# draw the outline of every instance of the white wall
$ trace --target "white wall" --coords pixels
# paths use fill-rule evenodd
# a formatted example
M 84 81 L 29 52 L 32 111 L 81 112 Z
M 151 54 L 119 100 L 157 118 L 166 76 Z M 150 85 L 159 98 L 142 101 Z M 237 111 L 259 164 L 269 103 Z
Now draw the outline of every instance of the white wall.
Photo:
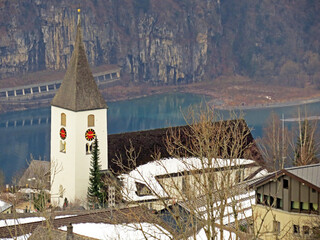
M 77 199 L 84 201 L 86 200 L 89 178 L 89 171 L 91 158 L 91 154 L 87 155 L 86 152 L 86 143 L 93 143 L 85 139 L 85 133 L 87 129 L 91 128 L 95 130 L 96 136 L 99 140 L 100 158 L 101 169 L 107 169 L 108 164 L 107 153 L 107 110 L 103 109 L 75 112 L 52 106 L 51 109 L 51 161 L 53 166 L 57 166 L 62 170 L 57 173 L 52 172 L 51 177 L 52 181 L 51 191 L 53 204 L 62 205 L 65 197 L 66 197 L 70 203 Z M 66 114 L 66 124 L 65 128 L 67 132 L 66 143 L 66 153 L 60 152 L 60 141 L 61 139 L 59 134 L 61 126 L 60 117 L 62 112 Z M 95 127 L 88 127 L 87 123 L 88 117 L 92 113 L 95 117 Z M 58 198 L 60 184 L 66 190 L 62 198 Z

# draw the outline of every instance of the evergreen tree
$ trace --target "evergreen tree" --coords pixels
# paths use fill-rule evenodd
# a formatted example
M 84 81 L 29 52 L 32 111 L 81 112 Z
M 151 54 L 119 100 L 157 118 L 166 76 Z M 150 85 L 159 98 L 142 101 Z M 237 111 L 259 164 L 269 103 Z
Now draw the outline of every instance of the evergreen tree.
M 97 138 L 96 138 L 93 145 L 93 148 L 91 160 L 90 166 L 91 164 L 90 171 L 89 184 L 88 191 L 87 195 L 89 204 L 93 207 L 95 208 L 100 207 L 104 204 L 105 200 L 104 194 L 103 191 L 103 185 L 101 179 L 101 172 L 100 174 L 101 167 L 99 163 L 99 153 L 100 155 L 99 149 L 98 142 Z
M 41 192 L 36 196 L 35 196 L 33 201 L 35 209 L 36 209 L 41 212 L 43 212 L 46 208 L 47 207 L 47 203 L 49 203 L 49 197 L 47 193 L 43 190 L 41 190 Z

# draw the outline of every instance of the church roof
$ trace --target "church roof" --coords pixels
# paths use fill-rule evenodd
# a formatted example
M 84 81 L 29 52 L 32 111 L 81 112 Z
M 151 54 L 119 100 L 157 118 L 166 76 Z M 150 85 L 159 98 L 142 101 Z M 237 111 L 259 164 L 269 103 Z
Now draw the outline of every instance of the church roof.
M 170 131 L 176 132 L 180 132 L 180 137 L 186 142 L 191 143 L 193 139 L 185 134 L 191 130 L 190 126 L 186 125 L 187 126 L 181 126 L 170 128 L 166 128 L 142 131 L 108 135 L 108 168 L 115 173 L 118 174 L 125 172 L 124 170 L 130 171 L 136 167 L 147 163 L 153 161 L 152 155 L 153 157 L 156 152 L 161 155 L 161 158 L 168 158 L 172 157 L 166 146 L 166 139 L 167 135 L 170 135 Z M 248 133 L 243 140 L 243 148 L 249 147 L 237 157 L 241 158 L 250 159 L 255 161 L 258 165 L 263 166 L 264 162 L 261 154 L 256 144 L 249 128 L 244 120 L 231 120 L 229 121 L 224 121 L 225 124 L 230 125 L 234 124 L 238 121 L 240 121 L 239 126 L 242 126 Z M 127 158 L 127 150 L 131 148 L 131 146 L 135 149 L 136 153 L 139 153 L 134 164 Z M 194 157 L 189 153 L 185 153 L 184 157 Z M 121 158 L 122 168 L 117 162 L 118 158 Z M 225 128 L 225 131 L 230 131 L 230 129 Z
M 74 111 L 81 111 L 97 109 L 102 109 L 107 107 L 106 103 L 98 89 L 97 85 L 92 74 L 86 55 L 84 45 L 82 39 L 80 16 L 78 16 L 78 21 L 76 38 L 74 50 L 68 67 L 62 83 L 57 93 L 53 99 L 50 105 L 68 109 Z

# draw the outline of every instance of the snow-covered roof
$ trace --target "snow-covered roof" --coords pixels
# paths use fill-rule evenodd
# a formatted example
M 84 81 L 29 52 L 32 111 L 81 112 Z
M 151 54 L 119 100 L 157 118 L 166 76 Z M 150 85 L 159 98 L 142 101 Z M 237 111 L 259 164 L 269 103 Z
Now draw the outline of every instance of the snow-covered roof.
M 190 158 L 171 158 L 163 159 L 147 163 L 148 164 L 141 165 L 134 170 L 126 174 L 121 175 L 120 177 L 123 181 L 123 193 L 124 197 L 131 201 L 140 201 L 156 199 L 158 198 L 157 196 L 164 198 L 168 197 L 166 193 L 162 187 L 159 183 L 156 178 L 158 176 L 175 173 L 204 169 L 229 167 L 250 165 L 255 163 L 255 161 L 246 159 L 213 159 L 210 161 L 207 159 L 201 159 L 192 157 Z M 135 182 L 145 184 L 153 193 L 154 191 L 155 195 L 139 196 L 136 193 L 137 190 Z
M 0 220 L 0 227 L 5 227 L 10 226 L 17 225 L 34 222 L 44 221 L 46 219 L 43 217 L 25 217 L 25 218 L 7 219 Z M 56 216 L 55 219 L 68 218 L 66 217 L 78 216 L 76 215 L 59 215 L 61 216 Z
M 4 201 L 0 200 L 0 212 L 2 212 L 6 210 L 12 206 L 13 205 Z

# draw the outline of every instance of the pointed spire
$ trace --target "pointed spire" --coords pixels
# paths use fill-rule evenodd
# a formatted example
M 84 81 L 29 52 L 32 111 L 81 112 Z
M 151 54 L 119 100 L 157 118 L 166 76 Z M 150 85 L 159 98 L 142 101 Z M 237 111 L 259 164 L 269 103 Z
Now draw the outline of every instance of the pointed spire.
M 76 11 L 78 11 L 78 23 L 77 21 L 78 26 L 81 25 L 81 21 L 80 12 L 81 12 L 80 8 Z
M 74 111 L 81 111 L 97 109 L 102 109 L 107 107 L 105 101 L 102 96 L 98 89 L 97 85 L 94 79 L 87 59 L 85 50 L 84 45 L 82 39 L 81 22 L 80 13 L 80 9 L 78 9 L 78 19 L 76 39 L 73 53 L 65 75 L 62 83 L 58 91 L 52 101 L 50 105 L 68 109 Z

